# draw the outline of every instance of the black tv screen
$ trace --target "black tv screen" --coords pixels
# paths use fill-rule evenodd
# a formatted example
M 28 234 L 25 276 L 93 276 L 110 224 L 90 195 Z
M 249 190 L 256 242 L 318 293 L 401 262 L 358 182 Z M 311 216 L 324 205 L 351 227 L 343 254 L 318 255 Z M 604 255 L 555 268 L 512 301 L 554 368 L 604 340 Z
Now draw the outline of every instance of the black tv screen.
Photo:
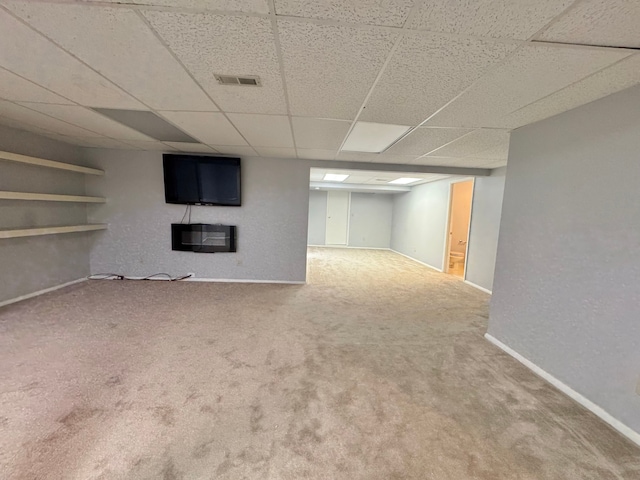
M 240 185 L 240 158 L 163 154 L 165 194 L 166 203 L 183 204 L 230 206 L 241 206 Z

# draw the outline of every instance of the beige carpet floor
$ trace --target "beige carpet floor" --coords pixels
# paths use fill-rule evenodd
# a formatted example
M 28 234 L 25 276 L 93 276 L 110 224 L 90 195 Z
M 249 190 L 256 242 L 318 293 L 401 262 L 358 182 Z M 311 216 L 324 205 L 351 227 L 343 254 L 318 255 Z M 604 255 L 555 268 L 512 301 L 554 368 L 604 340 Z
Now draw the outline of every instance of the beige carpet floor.
M 308 286 L 112 281 L 91 281 L 0 309 L 0 479 L 108 480 L 117 479 L 183 480 L 218 479 L 483 479 L 487 480 L 548 479 L 640 479 L 640 449 L 485 340 L 489 296 L 450 276 L 440 274 L 391 252 L 337 249 L 311 249 Z

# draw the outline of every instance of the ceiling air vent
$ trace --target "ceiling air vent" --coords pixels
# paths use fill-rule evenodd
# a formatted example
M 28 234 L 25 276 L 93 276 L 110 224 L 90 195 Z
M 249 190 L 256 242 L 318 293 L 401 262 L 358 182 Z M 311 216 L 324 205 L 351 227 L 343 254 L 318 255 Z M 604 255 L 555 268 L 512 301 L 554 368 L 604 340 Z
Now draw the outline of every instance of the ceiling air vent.
M 258 76 L 242 76 L 242 77 L 227 75 L 220 75 L 216 74 L 215 77 L 219 84 L 224 85 L 247 86 L 261 86 L 260 79 Z

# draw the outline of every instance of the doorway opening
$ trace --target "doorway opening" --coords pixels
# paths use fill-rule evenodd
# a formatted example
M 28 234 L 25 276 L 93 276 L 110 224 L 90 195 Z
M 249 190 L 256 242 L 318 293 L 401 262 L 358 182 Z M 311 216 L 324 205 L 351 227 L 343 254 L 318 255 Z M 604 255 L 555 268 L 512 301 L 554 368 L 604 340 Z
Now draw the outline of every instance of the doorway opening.
M 450 187 L 450 198 L 449 215 L 444 267 L 445 272 L 459 277 L 464 279 L 466 270 L 471 214 L 474 184 L 474 180 L 466 180 L 452 183 Z

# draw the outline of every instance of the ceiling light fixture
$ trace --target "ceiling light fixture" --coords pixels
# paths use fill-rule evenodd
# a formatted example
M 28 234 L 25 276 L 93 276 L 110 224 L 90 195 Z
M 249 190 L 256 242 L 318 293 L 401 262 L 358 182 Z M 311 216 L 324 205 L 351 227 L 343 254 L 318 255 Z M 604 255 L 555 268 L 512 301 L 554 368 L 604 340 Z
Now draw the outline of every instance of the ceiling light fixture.
M 422 180 L 421 178 L 415 178 L 403 177 L 387 182 L 390 184 L 401 185 L 405 185 L 413 183 Z
M 350 176 L 346 174 L 333 174 L 329 173 L 324 176 L 323 180 L 327 181 L 342 182 L 347 178 Z
M 412 127 L 410 126 L 364 122 L 358 121 L 349 134 L 341 150 L 348 151 L 371 153 L 379 153 L 385 150 Z

